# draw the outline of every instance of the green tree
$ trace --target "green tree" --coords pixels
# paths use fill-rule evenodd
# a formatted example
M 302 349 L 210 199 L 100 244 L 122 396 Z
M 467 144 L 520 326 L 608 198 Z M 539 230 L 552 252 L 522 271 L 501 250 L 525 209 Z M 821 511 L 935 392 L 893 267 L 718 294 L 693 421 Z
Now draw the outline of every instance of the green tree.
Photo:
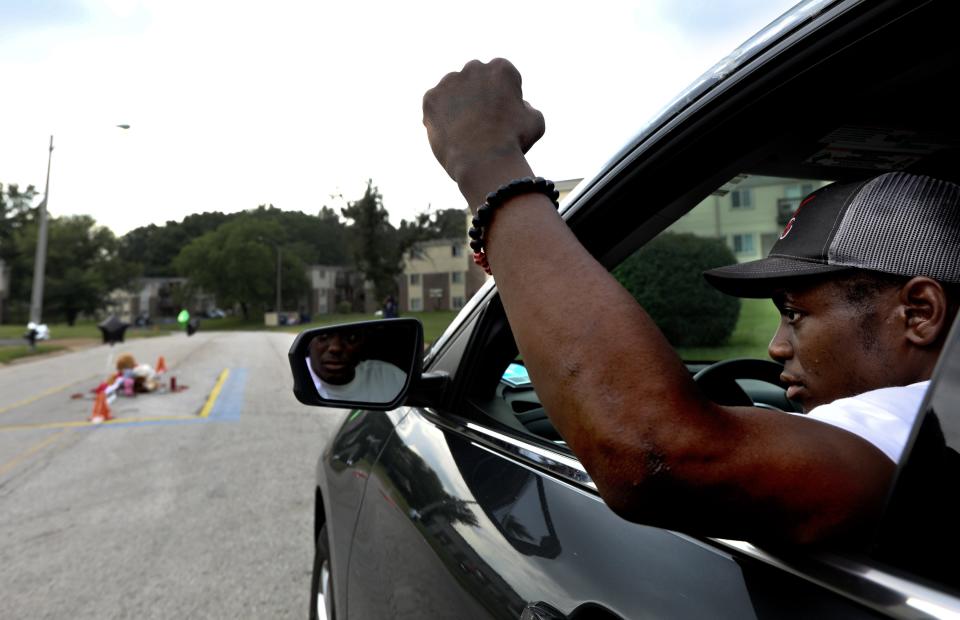
M 44 290 L 44 319 L 64 319 L 72 326 L 81 313 L 92 314 L 106 306 L 110 291 L 128 286 L 138 272 L 137 266 L 122 260 L 118 254 L 119 243 L 113 232 L 97 224 L 92 217 L 85 215 L 49 218 Z M 11 297 L 23 312 L 29 303 L 37 238 L 36 209 L 18 232 L 15 239 L 15 257 L 12 262 Z
M 280 225 L 288 242 L 296 246 L 297 256 L 306 264 L 346 265 L 351 263 L 351 256 L 347 240 L 346 227 L 330 208 L 324 207 L 316 217 L 297 211 L 283 211 L 271 205 L 261 205 L 250 214 L 262 221 L 271 221 Z
M 35 187 L 30 185 L 24 190 L 20 190 L 18 184 L 10 184 L 5 187 L 0 183 L 0 259 L 9 264 L 17 257 L 17 240 L 22 234 L 23 228 L 31 221 L 34 211 L 32 205 L 36 195 Z
M 125 260 L 142 265 L 142 274 L 146 276 L 171 276 L 176 274 L 174 260 L 183 248 L 195 239 L 214 231 L 225 223 L 252 216 L 258 221 L 278 224 L 283 230 L 284 243 L 296 243 L 295 254 L 305 264 L 345 265 L 351 263 L 351 256 L 347 245 L 345 224 L 339 219 L 333 210 L 325 207 L 315 216 L 295 211 L 283 211 L 271 205 L 261 205 L 255 209 L 231 214 L 212 212 L 188 215 L 182 222 L 167 221 L 162 227 L 153 224 L 132 230 L 121 239 L 121 255 Z
M 466 211 L 458 209 L 445 209 L 433 213 L 428 206 L 427 211 L 417 214 L 412 221 L 402 220 L 397 231 L 397 244 L 401 262 L 404 253 L 417 243 L 421 241 L 440 239 L 465 239 L 467 226 L 466 221 Z
M 466 209 L 442 209 L 430 215 L 427 231 L 429 238 L 436 239 L 465 239 L 467 234 L 467 222 Z
M 370 179 L 362 198 L 349 203 L 341 212 L 348 222 L 349 232 L 348 236 L 354 265 L 366 279 L 373 282 L 379 300 L 396 291 L 396 278 L 402 271 L 401 261 L 402 251 L 399 247 L 396 230 L 389 222 L 388 213 L 382 202 L 382 196 Z
M 244 318 L 249 318 L 254 310 L 273 307 L 276 291 L 276 248 L 280 247 L 281 257 L 282 296 L 286 299 L 295 299 L 306 286 L 305 264 L 298 254 L 295 244 L 290 244 L 282 226 L 275 221 L 265 221 L 248 212 L 227 222 L 213 231 L 196 238 L 187 244 L 173 261 L 176 271 L 189 279 L 191 288 L 214 294 L 221 305 L 240 305 Z
M 280 245 L 283 261 L 283 297 L 287 303 L 304 298 L 305 276 L 292 273 L 313 264 L 354 266 L 376 285 L 379 297 L 396 292 L 396 276 L 402 272 L 402 255 L 410 246 L 421 240 L 464 237 L 465 217 L 463 210 L 450 209 L 420 213 L 410 222 L 402 221 L 399 231 L 391 225 L 380 194 L 370 181 L 363 197 L 342 209 L 343 219 L 331 208 L 324 206 L 315 215 L 278 209 L 273 204 L 262 204 L 251 210 L 230 214 L 212 212 L 190 215 L 180 222 L 169 221 L 161 226 L 152 224 L 132 230 L 121 238 L 119 253 L 124 262 L 139 264 L 141 274 L 147 276 L 169 276 L 180 274 L 191 278 L 191 288 L 216 294 L 221 305 L 240 303 L 246 313 L 253 307 L 271 307 L 275 294 L 275 246 Z M 229 263 L 237 266 L 238 258 L 227 259 L 223 254 L 226 241 L 234 244 L 259 243 L 273 252 L 252 273 L 256 281 L 246 286 L 233 282 L 241 272 L 220 270 L 221 266 Z M 247 240 L 235 238 L 240 232 L 257 229 L 268 232 L 246 234 Z M 263 286 L 268 269 L 273 275 L 268 289 Z
M 715 346 L 724 344 L 733 332 L 739 316 L 740 299 L 722 294 L 707 284 L 701 275 L 704 270 L 736 262 L 735 256 L 722 240 L 683 234 L 665 233 L 654 239 L 614 269 L 613 275 L 639 301 L 673 346 Z
M 140 264 L 142 276 L 161 277 L 172 276 L 176 273 L 173 262 L 184 246 L 194 239 L 214 230 L 239 214 L 227 215 L 217 211 L 188 215 L 182 222 L 168 221 L 163 227 L 152 224 L 134 229 L 121 238 L 120 255 L 125 261 Z

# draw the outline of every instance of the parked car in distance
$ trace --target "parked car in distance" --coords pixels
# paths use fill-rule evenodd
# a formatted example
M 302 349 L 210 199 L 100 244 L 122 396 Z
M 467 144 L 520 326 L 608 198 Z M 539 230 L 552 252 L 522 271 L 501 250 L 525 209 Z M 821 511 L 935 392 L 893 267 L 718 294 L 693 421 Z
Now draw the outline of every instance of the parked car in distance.
M 624 521 L 605 505 L 587 473 L 550 423 L 520 357 L 493 279 L 471 299 L 443 335 L 422 356 L 422 329 L 416 319 L 392 319 L 304 331 L 293 343 L 289 356 L 296 397 L 306 405 L 353 408 L 319 457 L 315 494 L 314 563 L 311 618 L 659 618 L 960 617 L 960 571 L 953 567 L 959 548 L 956 522 L 957 448 L 960 443 L 960 329 L 954 324 L 902 460 L 876 536 L 858 548 L 765 548 L 750 541 L 701 537 Z M 960 7 L 951 1 L 823 0 L 802 3 L 742 46 L 682 94 L 615 155 L 597 175 L 581 183 L 561 206 L 562 217 L 589 251 L 612 272 L 667 235 L 720 239 L 739 261 L 762 257 L 803 194 L 828 182 L 863 179 L 898 169 L 960 182 L 960 123 L 952 94 L 960 62 L 954 31 Z M 737 342 L 677 346 L 692 376 L 735 358 L 765 356 L 764 347 L 750 349 L 752 339 L 769 340 L 768 304 L 739 307 Z M 324 397 L 325 383 L 357 359 L 342 353 L 321 359 L 321 343 L 348 334 L 385 375 L 402 376 L 392 388 L 345 394 Z M 758 405 L 790 410 L 791 405 L 765 363 L 733 364 L 739 373 L 731 377 Z M 672 321 L 698 322 L 698 309 L 677 304 L 663 314 Z M 686 287 L 683 264 L 664 269 Z M 924 504 L 935 481 L 937 505 Z

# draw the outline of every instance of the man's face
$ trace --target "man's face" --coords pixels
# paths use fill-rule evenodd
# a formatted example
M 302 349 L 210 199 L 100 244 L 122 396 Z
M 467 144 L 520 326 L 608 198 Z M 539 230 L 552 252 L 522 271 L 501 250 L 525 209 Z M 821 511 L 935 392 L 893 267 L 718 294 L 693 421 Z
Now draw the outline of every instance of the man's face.
M 324 382 L 335 385 L 343 385 L 353 381 L 356 366 L 361 360 L 361 355 L 363 344 L 363 335 L 360 330 L 344 329 L 319 335 L 312 340 L 310 346 L 310 359 L 313 370 Z
M 896 304 L 896 289 L 880 293 L 866 309 L 848 302 L 841 284 L 826 282 L 799 289 L 786 289 L 775 294 L 773 300 L 781 314 L 780 325 L 769 345 L 768 352 L 772 358 L 784 364 L 782 379 L 789 384 L 786 395 L 808 412 L 816 406 L 875 389 L 899 384 L 902 363 L 898 365 L 896 321 L 892 320 Z

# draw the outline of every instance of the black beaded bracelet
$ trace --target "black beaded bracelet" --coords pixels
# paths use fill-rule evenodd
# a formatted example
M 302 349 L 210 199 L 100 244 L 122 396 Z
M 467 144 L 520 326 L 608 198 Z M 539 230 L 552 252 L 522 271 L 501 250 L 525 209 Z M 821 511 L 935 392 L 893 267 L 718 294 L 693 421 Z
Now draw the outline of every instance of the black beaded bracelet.
M 486 273 L 491 274 L 484 250 L 484 242 L 485 230 L 489 227 L 494 211 L 509 200 L 520 195 L 530 193 L 542 193 L 550 199 L 555 208 L 559 208 L 559 193 L 555 188 L 554 183 L 541 177 L 525 177 L 510 181 L 487 195 L 484 203 L 478 207 L 476 214 L 472 220 L 472 226 L 468 231 L 468 235 L 471 239 L 470 246 L 474 251 L 474 262 L 483 268 Z

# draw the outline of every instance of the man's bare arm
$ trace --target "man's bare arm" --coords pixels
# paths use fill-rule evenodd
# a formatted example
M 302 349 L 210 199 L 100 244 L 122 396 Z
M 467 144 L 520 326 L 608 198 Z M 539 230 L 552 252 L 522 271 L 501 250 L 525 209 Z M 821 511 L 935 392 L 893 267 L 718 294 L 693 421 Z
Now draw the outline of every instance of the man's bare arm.
M 487 255 L 518 345 L 548 415 L 593 478 L 604 500 L 618 513 L 632 520 L 709 535 L 808 542 L 835 536 L 862 526 L 879 510 L 894 466 L 879 450 L 855 435 L 804 418 L 753 408 L 723 408 L 703 398 L 679 358 L 647 314 L 624 288 L 583 248 L 543 196 L 525 194 L 498 208 L 486 237 Z M 543 117 L 522 100 L 519 73 L 505 60 L 469 63 L 461 73 L 448 75 L 424 99 L 425 124 L 435 154 L 473 208 L 481 204 L 485 195 L 507 181 L 532 174 L 524 154 L 543 133 Z

